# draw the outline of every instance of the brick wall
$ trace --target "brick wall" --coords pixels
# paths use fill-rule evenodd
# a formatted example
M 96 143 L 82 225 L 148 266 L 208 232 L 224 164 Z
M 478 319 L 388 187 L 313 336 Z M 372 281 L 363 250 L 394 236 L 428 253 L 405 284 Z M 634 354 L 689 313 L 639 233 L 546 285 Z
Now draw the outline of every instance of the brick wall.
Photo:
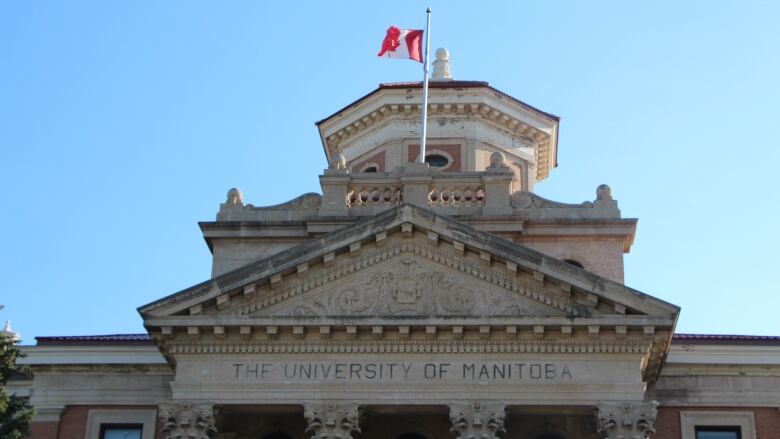
M 437 151 L 440 151 L 445 153 L 452 157 L 452 164 L 442 171 L 446 172 L 461 172 L 462 170 L 461 146 L 457 144 L 426 144 L 426 155 L 433 154 Z M 413 144 L 408 147 L 407 161 L 412 162 L 416 161 L 419 155 L 419 144 Z
M 158 409 L 154 406 L 126 406 L 104 405 L 91 405 L 89 406 L 67 406 L 61 415 L 59 423 L 55 422 L 33 422 L 31 428 L 31 434 L 27 439 L 84 439 L 86 433 L 88 416 L 90 410 L 97 409 L 125 409 L 130 410 L 147 409 Z M 163 439 L 163 435 L 161 431 L 161 420 L 158 419 L 155 434 L 155 439 Z
M 378 167 L 377 172 L 386 172 L 385 152 L 383 151 L 371 157 L 353 165 L 351 168 L 351 172 L 361 172 L 365 166 L 371 163 L 375 163 Z
M 753 412 L 755 420 L 757 439 L 776 439 L 780 438 L 780 409 L 774 408 L 731 407 L 727 408 L 699 407 L 677 407 L 663 406 L 658 408 L 658 414 L 655 426 L 657 431 L 653 439 L 681 439 L 681 430 L 680 411 L 702 411 L 745 412 Z

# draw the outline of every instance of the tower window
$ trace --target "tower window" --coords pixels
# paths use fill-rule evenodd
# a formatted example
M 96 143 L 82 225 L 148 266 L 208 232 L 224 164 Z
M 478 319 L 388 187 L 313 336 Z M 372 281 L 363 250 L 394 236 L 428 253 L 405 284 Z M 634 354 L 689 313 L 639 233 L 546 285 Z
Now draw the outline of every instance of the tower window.
M 426 155 L 425 161 L 431 167 L 446 167 L 449 163 L 449 159 L 443 155 L 437 154 Z

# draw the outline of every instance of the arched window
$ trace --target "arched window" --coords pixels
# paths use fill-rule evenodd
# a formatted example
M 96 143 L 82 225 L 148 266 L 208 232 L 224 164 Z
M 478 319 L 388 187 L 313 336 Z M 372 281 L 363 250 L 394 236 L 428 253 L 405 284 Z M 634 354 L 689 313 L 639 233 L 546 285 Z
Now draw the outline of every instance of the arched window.
M 439 168 L 445 167 L 450 163 L 449 159 L 443 155 L 439 154 L 431 154 L 426 156 L 425 161 L 431 167 L 441 167 Z
M 565 259 L 564 262 L 582 269 L 584 269 L 584 267 L 581 263 L 576 260 L 572 259 Z

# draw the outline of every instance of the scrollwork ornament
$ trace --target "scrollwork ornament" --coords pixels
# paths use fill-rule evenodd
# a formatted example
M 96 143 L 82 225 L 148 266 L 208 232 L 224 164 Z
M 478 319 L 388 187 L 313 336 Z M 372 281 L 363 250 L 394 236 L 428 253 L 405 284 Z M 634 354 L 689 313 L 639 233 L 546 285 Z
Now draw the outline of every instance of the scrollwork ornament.
M 304 403 L 304 416 L 307 422 L 306 433 L 312 433 L 312 439 L 352 439 L 352 433 L 360 433 L 358 421 L 358 403 L 339 403 L 325 402 L 323 403 Z
M 210 404 L 164 404 L 160 406 L 160 415 L 163 419 L 163 431 L 165 439 L 213 439 L 217 432 L 213 406 Z
M 507 411 L 507 405 L 502 402 L 471 402 L 467 403 L 455 403 L 450 405 L 450 416 L 452 424 L 451 431 L 456 434 L 457 439 L 495 439 L 506 433 L 504 425 Z
M 606 404 L 599 406 L 598 411 L 599 430 L 602 438 L 613 439 L 649 439 L 654 432 L 655 434 L 654 424 L 656 419 L 658 403 L 654 401 L 649 402 L 633 403 L 626 402 L 622 403 Z

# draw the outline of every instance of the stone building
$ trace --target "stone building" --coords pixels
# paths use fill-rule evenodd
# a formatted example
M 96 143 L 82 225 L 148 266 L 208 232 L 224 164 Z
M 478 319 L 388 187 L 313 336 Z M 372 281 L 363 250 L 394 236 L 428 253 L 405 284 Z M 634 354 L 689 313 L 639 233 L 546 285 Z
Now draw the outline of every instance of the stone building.
M 679 307 L 625 286 L 622 257 L 632 246 L 638 220 L 623 217 L 608 185 L 596 187 L 594 200 L 570 205 L 536 196 L 533 184 L 547 178 L 556 165 L 559 119 L 482 82 L 451 80 L 447 69 L 435 71 L 430 91 L 426 163 L 414 162 L 419 153 L 421 83 L 387 83 L 317 123 L 328 166 L 320 177 L 321 193 L 309 193 L 279 205 L 259 207 L 246 203 L 240 190 L 230 189 L 214 220 L 199 223 L 213 258 L 212 274 L 203 282 L 138 308 L 146 334 L 37 338 L 37 345 L 24 348 L 33 376 L 11 383 L 12 391 L 29 397 L 37 410 L 31 438 L 84 439 L 220 438 L 227 439 L 492 439 L 499 436 L 515 439 L 661 438 L 666 439 L 780 439 L 780 338 L 674 334 Z M 439 51 L 439 68 L 447 63 L 447 53 Z

